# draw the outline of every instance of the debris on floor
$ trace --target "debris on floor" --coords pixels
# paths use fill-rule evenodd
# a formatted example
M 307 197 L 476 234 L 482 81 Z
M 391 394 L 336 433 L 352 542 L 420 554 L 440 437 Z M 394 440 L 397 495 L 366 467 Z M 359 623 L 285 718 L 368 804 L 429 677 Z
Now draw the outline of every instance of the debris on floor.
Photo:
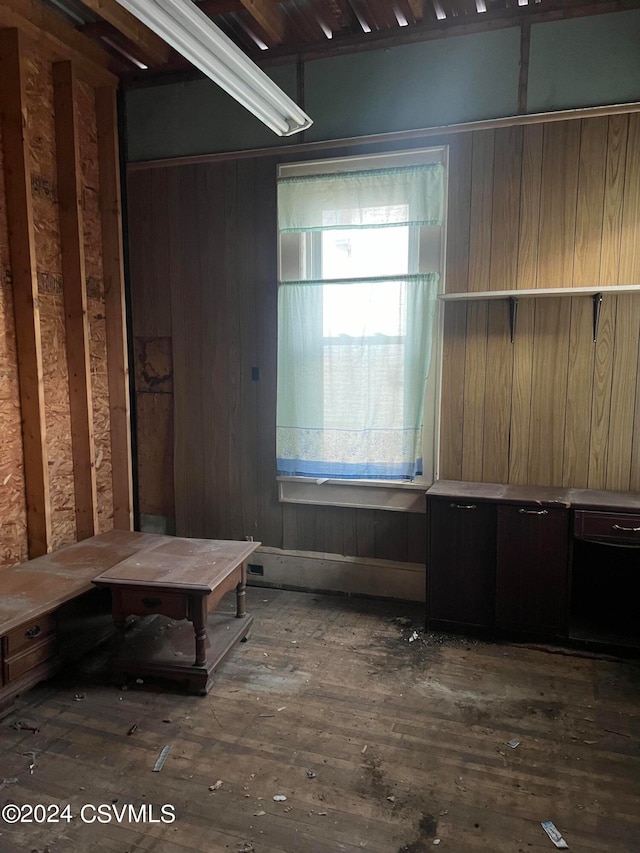
M 172 746 L 170 745 L 165 745 L 162 749 L 153 767 L 153 772 L 159 772 L 162 768 L 171 750 Z
M 560 849 L 568 849 L 569 846 L 559 831 L 551 821 L 545 821 L 540 824 L 556 847 Z

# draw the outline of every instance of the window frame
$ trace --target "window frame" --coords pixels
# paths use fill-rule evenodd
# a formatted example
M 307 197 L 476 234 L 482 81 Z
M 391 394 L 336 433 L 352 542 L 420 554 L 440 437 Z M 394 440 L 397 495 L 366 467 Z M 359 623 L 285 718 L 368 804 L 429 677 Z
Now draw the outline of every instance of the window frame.
M 353 480 L 277 475 L 279 502 L 364 508 L 425 513 L 423 493 L 439 476 L 442 364 L 444 313 L 441 300 L 436 299 L 430 370 L 425 385 L 424 412 L 433 411 L 433 417 L 424 417 L 422 442 L 423 458 L 423 473 L 410 482 L 390 479 L 372 480 Z M 439 245 L 440 261 L 438 294 L 445 292 L 448 182 L 448 146 L 432 147 L 282 164 L 278 165 L 278 176 L 308 175 L 405 165 L 441 162 L 445 170 L 444 213 Z M 287 263 L 291 263 L 291 245 L 283 250 L 283 240 L 278 240 L 278 271 L 286 262 L 283 255 L 289 255 Z M 298 265 L 302 266 L 310 259 L 306 248 L 297 250 Z

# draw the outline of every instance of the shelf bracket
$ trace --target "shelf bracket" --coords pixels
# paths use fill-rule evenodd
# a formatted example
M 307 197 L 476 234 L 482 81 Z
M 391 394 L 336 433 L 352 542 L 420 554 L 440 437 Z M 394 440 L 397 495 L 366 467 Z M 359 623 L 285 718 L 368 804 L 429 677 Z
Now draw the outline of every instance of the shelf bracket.
M 601 307 L 603 299 L 603 293 L 599 292 L 592 295 L 593 304 L 593 342 L 596 343 L 597 341 Z
M 513 297 L 509 297 L 509 312 L 510 334 L 510 340 L 513 345 L 515 337 L 517 317 L 518 299 L 512 296 Z

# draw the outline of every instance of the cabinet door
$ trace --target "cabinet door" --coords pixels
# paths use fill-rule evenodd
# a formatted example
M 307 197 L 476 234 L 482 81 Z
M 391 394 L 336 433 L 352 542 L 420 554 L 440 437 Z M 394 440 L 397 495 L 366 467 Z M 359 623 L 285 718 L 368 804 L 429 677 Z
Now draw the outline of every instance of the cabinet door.
M 501 629 L 551 636 L 566 636 L 568 619 L 568 568 L 569 512 L 563 509 L 503 505 L 498 507 L 497 569 L 496 582 L 496 626 Z
M 427 570 L 427 619 L 431 627 L 489 628 L 493 625 L 494 611 L 496 544 L 496 508 L 493 504 L 463 500 L 437 499 L 428 499 L 429 539 Z

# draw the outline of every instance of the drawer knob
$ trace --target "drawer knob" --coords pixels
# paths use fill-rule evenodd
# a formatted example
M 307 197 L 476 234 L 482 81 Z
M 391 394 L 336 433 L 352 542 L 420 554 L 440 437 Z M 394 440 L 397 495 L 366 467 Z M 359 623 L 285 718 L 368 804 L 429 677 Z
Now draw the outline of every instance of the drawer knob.
M 36 625 L 30 628 L 25 631 L 25 637 L 28 639 L 32 639 L 38 636 L 42 632 L 41 626 Z
M 640 532 L 640 527 L 629 527 L 621 526 L 617 524 L 613 524 L 611 529 L 626 532 L 633 532 L 635 533 Z
M 548 514 L 548 510 L 545 509 L 541 510 L 528 510 L 521 508 L 518 510 L 520 514 L 527 514 L 536 515 L 540 516 Z
M 451 503 L 450 506 L 451 508 L 467 510 L 474 510 L 478 507 L 474 504 L 470 504 L 466 505 L 454 503 Z
M 161 605 L 162 599 L 158 598 L 148 597 L 144 597 L 142 600 L 143 605 L 148 608 L 152 608 Z

